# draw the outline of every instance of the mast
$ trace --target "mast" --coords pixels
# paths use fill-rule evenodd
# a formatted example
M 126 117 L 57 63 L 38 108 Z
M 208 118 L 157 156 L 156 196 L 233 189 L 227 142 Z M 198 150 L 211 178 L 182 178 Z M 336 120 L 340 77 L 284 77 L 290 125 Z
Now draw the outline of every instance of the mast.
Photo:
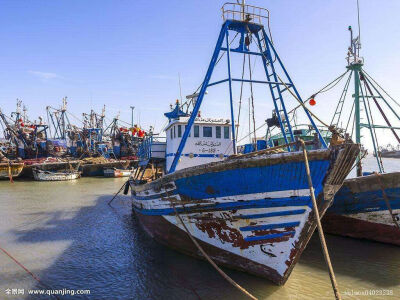
M 266 87 L 265 92 L 269 92 L 276 111 L 279 123 L 288 151 L 296 151 L 295 147 L 289 146 L 290 142 L 294 142 L 295 140 L 288 116 L 285 104 L 286 95 L 290 94 L 294 96 L 299 103 L 303 106 L 304 103 L 295 85 L 289 75 L 273 44 L 271 39 L 268 35 L 263 24 L 265 22 L 269 25 L 269 11 L 264 8 L 246 5 L 244 0 L 239 3 L 225 3 L 222 7 L 222 11 L 223 23 L 213 52 L 207 72 L 199 89 L 198 95 L 176 152 L 173 156 L 173 160 L 169 168 L 168 173 L 174 172 L 178 164 L 195 119 L 199 112 L 206 90 L 210 87 L 224 83 L 228 83 L 229 90 L 229 99 L 231 119 L 230 122 L 231 127 L 232 153 L 236 152 L 235 123 L 233 105 L 233 89 L 232 85 L 237 82 L 245 82 L 250 84 L 251 95 L 253 95 L 252 84 L 261 84 Z M 256 80 L 252 78 L 251 67 L 249 64 L 249 78 L 237 77 L 233 74 L 236 68 L 230 68 L 233 61 L 233 57 L 238 54 L 243 54 L 249 57 L 249 61 L 251 56 L 261 57 L 261 65 L 264 70 L 262 80 Z M 227 73 L 225 79 L 212 82 L 211 79 L 214 69 L 224 54 L 226 55 L 227 65 Z M 328 148 L 309 111 L 305 109 L 304 111 L 318 135 L 323 148 Z M 231 39 L 228 38 L 231 31 L 233 34 Z M 235 37 L 239 35 L 241 37 L 235 41 Z
M 354 75 L 354 107 L 355 113 L 354 117 L 355 129 L 355 137 L 356 143 L 361 144 L 361 137 L 360 114 L 360 72 L 363 65 L 363 59 L 359 57 L 359 52 L 361 45 L 359 37 L 353 38 L 353 31 L 351 26 L 349 26 L 348 29 L 350 31 L 351 45 L 350 45 L 347 58 L 348 64 L 347 68 L 353 71 Z M 356 163 L 357 167 L 357 176 L 362 176 L 361 153 L 357 157 Z

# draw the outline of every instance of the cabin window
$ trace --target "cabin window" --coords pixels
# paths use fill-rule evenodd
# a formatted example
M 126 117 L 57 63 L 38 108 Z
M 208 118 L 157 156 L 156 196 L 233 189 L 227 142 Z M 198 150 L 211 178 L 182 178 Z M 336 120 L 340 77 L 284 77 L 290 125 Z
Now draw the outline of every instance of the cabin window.
M 182 126 L 180 125 L 178 125 L 178 137 L 181 137 L 182 135 Z
M 176 128 L 175 127 L 177 126 L 173 126 L 174 138 L 176 138 Z
M 194 127 L 194 137 L 199 137 L 199 127 L 200 126 L 196 125 Z
M 230 127 L 226 126 L 224 128 L 224 139 L 229 139 L 229 128 Z
M 221 138 L 221 126 L 216 126 L 216 138 Z
M 192 136 L 191 135 L 191 132 L 189 130 L 189 134 L 188 137 Z M 187 125 L 185 125 L 185 130 L 186 132 Z
M 173 130 L 171 126 L 170 133 L 170 138 L 173 139 Z
M 208 126 L 204 126 L 203 129 L 203 137 L 212 137 L 212 127 Z

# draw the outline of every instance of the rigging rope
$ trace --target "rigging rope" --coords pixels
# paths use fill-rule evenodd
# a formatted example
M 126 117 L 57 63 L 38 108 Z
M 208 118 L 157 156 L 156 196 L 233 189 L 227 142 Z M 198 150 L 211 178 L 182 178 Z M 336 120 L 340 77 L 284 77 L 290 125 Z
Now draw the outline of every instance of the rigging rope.
M 350 124 L 350 122 L 354 108 L 355 105 L 354 100 L 353 102 L 350 114 L 349 113 L 349 117 L 346 127 L 345 132 L 347 132 L 349 124 Z
M 396 132 L 393 128 L 390 122 L 377 101 L 375 96 L 373 95 L 372 91 L 369 86 L 367 80 L 363 79 L 364 83 L 373 99 L 373 100 L 387 124 L 390 128 L 393 134 L 399 143 L 400 143 L 400 139 Z
M 242 73 L 241 79 L 242 79 L 241 83 L 240 94 L 239 103 L 238 116 L 237 121 L 238 119 L 238 125 L 236 128 L 236 133 L 235 138 L 236 136 L 236 141 L 237 143 L 238 135 L 238 134 L 240 122 L 241 106 L 242 102 L 243 86 L 244 82 L 243 82 L 245 67 L 246 54 L 243 54 L 243 58 Z
M 175 212 L 176 217 L 178 218 L 182 226 L 186 232 L 193 243 L 201 253 L 204 257 L 216 270 L 221 276 L 239 290 L 248 297 L 252 299 L 257 300 L 257 298 L 251 294 L 245 289 L 237 283 L 230 277 L 220 268 L 217 265 L 208 255 L 201 246 L 192 235 L 186 225 L 183 221 L 175 206 L 175 204 L 169 199 L 172 206 Z M 168 192 L 167 190 L 167 194 L 168 196 Z
M 49 286 L 45 284 L 34 274 L 29 270 L 21 263 L 16 259 L 9 253 L 3 248 L 0 245 L 0 250 L 4 253 L 11 259 L 19 266 L 25 271 L 33 278 L 43 287 L 44 287 L 49 290 L 54 290 Z M 52 294 L 53 297 L 57 299 L 59 299 L 56 295 Z
M 384 188 L 381 178 L 382 175 L 376 172 L 375 173 L 376 177 L 377 176 L 382 193 L 384 199 L 387 206 L 389 212 L 396 227 L 400 230 L 400 226 L 396 219 L 396 218 L 393 213 L 389 200 Z
M 366 72 L 364 68 L 363 69 L 363 74 L 367 75 L 367 78 L 371 80 L 386 94 L 394 103 L 400 107 L 400 104 L 392 97 L 387 92 Z
M 252 111 L 253 125 L 254 135 L 255 151 L 257 151 L 257 143 L 255 123 L 254 103 L 253 87 L 252 84 L 252 73 L 251 68 L 250 53 L 248 58 L 249 68 L 250 85 L 251 99 Z
M 336 123 L 336 127 L 338 126 L 343 108 L 344 103 L 346 99 L 347 94 L 349 85 L 352 77 L 353 71 L 351 71 L 347 80 L 345 84 L 344 88 L 340 97 L 339 100 L 338 104 L 336 108 L 335 113 L 332 118 L 330 125 L 335 125 L 335 124 L 333 124 L 335 120 L 335 118 L 338 112 L 340 104 L 341 104 L 340 111 L 338 118 Z
M 375 153 L 376 156 L 379 160 L 380 165 L 382 169 L 382 172 L 384 172 L 383 163 L 381 155 L 379 151 L 378 152 L 379 146 L 378 140 L 377 136 L 376 131 L 374 126 L 372 126 L 373 134 L 375 138 L 376 146 L 377 147 Z M 373 116 L 371 111 L 369 99 L 367 98 L 366 97 L 367 109 L 366 113 L 370 113 L 369 114 L 371 118 L 371 124 L 374 125 L 374 123 Z M 366 92 L 366 90 L 365 83 L 364 84 L 364 88 Z M 371 128 L 370 129 L 371 131 Z
M 349 71 L 348 69 L 347 71 L 339 76 L 331 82 L 326 85 L 318 91 L 312 95 L 306 100 L 303 102 L 306 103 L 310 100 L 318 95 L 318 94 L 327 92 L 337 85 L 341 80 Z M 301 104 L 299 105 L 287 113 L 289 114 L 293 112 L 302 106 Z M 333 84 L 333 86 L 329 86 Z
M 313 112 L 308 109 L 305 105 L 290 89 L 286 84 L 286 83 L 282 81 L 281 77 L 277 74 L 277 76 L 279 80 L 291 94 L 299 103 L 300 107 L 301 106 L 307 111 L 317 120 L 322 124 L 327 127 L 329 127 L 329 125 L 321 120 L 321 119 L 316 116 Z
M 367 109 L 369 104 L 368 100 L 368 96 L 365 84 L 365 81 L 364 84 L 364 90 L 360 80 L 359 84 L 359 88 L 361 93 L 361 97 L 366 115 L 372 142 L 373 144 L 374 150 L 376 157 L 377 162 L 379 169 L 380 172 L 382 172 L 382 166 L 380 162 L 378 153 L 377 152 L 377 139 L 373 121 L 371 111 Z
M 214 66 L 215 67 L 220 61 L 225 54 L 226 52 L 225 50 L 220 56 Z M 229 44 L 229 46 L 234 42 L 239 33 L 237 32 L 234 37 Z M 198 86 L 198 87 L 193 94 L 195 94 L 199 91 L 202 86 L 203 82 Z
M 81 123 L 84 124 L 84 122 L 70 112 L 68 111 L 66 112 L 69 114 Z

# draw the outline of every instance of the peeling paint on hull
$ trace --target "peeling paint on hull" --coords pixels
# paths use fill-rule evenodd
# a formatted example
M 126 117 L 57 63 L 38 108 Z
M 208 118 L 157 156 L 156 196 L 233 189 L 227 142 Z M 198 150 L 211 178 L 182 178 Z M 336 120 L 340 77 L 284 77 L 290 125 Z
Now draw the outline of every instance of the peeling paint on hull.
M 400 232 L 395 226 L 384 199 L 382 193 L 380 184 L 376 175 L 371 175 L 345 180 L 343 186 L 336 195 L 333 205 L 328 210 L 326 215 L 323 220 L 323 225 L 326 232 L 334 234 L 363 239 L 367 239 L 396 245 L 400 246 Z M 381 174 L 380 177 L 394 215 L 398 222 L 400 222 L 400 172 Z
M 144 229 L 159 242 L 193 256 L 202 257 L 182 227 L 174 211 L 174 205 L 192 234 L 216 263 L 267 278 L 277 284 L 284 284 L 316 228 L 302 154 L 295 152 L 224 161 L 180 170 L 150 183 L 142 185 L 135 185 L 131 181 L 133 208 Z M 309 152 L 310 168 L 320 214 L 323 215 L 331 203 L 334 194 L 339 188 L 350 169 L 358 152 L 358 146 L 353 144 L 332 150 L 318 150 Z

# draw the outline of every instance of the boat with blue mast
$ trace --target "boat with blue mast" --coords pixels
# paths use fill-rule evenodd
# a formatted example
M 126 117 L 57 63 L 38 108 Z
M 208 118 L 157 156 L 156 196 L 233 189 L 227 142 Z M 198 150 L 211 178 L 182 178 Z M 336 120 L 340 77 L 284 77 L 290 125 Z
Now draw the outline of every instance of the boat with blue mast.
M 131 189 L 133 210 L 144 230 L 159 242 L 189 255 L 204 258 L 192 241 L 191 236 L 215 263 L 267 278 L 280 286 L 285 283 L 316 228 L 311 196 L 307 180 L 305 162 L 299 141 L 295 139 L 286 111 L 287 96 L 294 95 L 296 101 L 303 103 L 300 95 L 282 62 L 263 24 L 269 24 L 269 13 L 267 9 L 244 4 L 226 3 L 222 8 L 223 22 L 208 70 L 198 91 L 191 99 L 192 110 L 184 111 L 182 103 L 177 102 L 172 111 L 164 115 L 169 119 L 164 138 L 154 135 L 147 137 L 139 148 L 139 166 L 129 183 Z M 234 105 L 233 86 L 235 82 L 264 85 L 278 114 L 279 125 L 285 140 L 285 145 L 273 148 L 257 148 L 252 153 L 238 154 Z M 334 196 L 348 174 L 359 152 L 359 145 L 344 139 L 336 145 L 327 146 L 309 110 L 303 110 L 316 132 L 321 148 L 308 151 L 312 182 L 318 205 L 318 211 L 322 215 L 331 204 Z M 229 92 L 230 118 L 206 118 L 198 114 L 208 88 L 227 82 Z M 258 57 L 265 77 L 261 80 L 234 77 L 232 65 L 235 56 Z M 213 71 L 224 55 L 227 63 L 227 78 L 211 82 Z M 239 39 L 229 37 L 233 32 Z M 283 147 L 287 152 L 278 153 Z

